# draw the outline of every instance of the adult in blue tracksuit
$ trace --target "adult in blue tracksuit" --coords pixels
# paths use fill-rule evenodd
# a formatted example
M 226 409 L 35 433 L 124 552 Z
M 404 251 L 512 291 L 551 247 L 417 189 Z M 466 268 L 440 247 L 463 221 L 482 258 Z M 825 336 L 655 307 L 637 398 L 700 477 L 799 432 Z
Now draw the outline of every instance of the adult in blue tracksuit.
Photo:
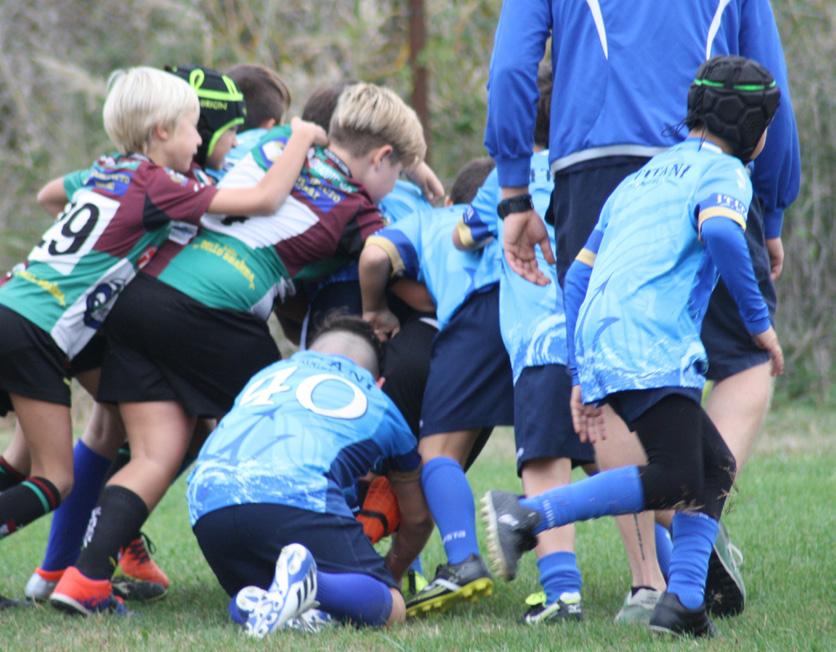
M 554 83 L 551 106 L 550 159 L 556 185 L 546 219 L 555 221 L 558 275 L 560 281 L 593 229 L 605 200 L 618 183 L 658 152 L 684 139 L 674 127 L 682 122 L 687 89 L 695 69 L 712 55 L 737 54 L 755 59 L 772 72 L 782 93 L 782 103 L 770 127 L 767 147 L 751 168 L 754 196 L 746 234 L 759 286 L 773 317 L 776 301 L 773 282 L 780 274 L 783 262 L 781 231 L 784 209 L 796 198 L 800 177 L 799 147 L 780 39 L 769 0 L 707 0 L 688 2 L 593 0 L 569 3 L 556 0 L 504 0 L 490 69 L 486 147 L 496 161 L 503 197 L 499 210 L 507 215 L 504 232 L 506 255 L 511 266 L 529 279 L 545 283 L 534 262 L 533 245 L 549 247 L 544 228 L 526 198 L 537 90 L 536 73 L 550 35 Z M 709 360 L 708 378 L 717 381 L 706 407 L 741 469 L 766 411 L 771 390 L 769 357 L 749 337 L 722 282 L 712 296 L 702 333 Z M 733 612 L 743 606 L 743 586 L 738 580 L 736 600 L 725 600 Z

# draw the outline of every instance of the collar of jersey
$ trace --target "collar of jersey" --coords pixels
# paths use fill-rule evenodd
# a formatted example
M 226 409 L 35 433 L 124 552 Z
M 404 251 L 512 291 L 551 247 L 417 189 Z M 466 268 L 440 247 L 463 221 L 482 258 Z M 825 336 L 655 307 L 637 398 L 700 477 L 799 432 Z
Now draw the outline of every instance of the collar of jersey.
M 682 144 L 686 144 L 696 145 L 695 149 L 704 149 L 716 153 L 724 153 L 722 149 L 716 144 L 709 142 L 704 139 L 695 137 L 688 137 Z
M 329 148 L 325 148 L 324 153 L 328 160 L 336 166 L 347 178 L 351 178 L 351 172 L 347 164 L 335 153 Z

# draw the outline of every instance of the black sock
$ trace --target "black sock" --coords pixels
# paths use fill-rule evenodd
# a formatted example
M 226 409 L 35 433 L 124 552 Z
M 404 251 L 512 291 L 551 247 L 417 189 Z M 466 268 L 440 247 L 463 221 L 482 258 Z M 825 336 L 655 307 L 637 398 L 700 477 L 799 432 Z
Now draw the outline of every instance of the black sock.
M 639 591 L 644 589 L 647 590 L 653 591 L 657 591 L 657 589 L 653 588 L 654 587 L 643 585 L 639 585 L 641 586 L 635 586 L 631 587 L 631 596 L 635 596 Z
M 61 501 L 60 492 L 50 481 L 42 477 L 28 477 L 22 482 L 0 494 L 0 538 L 3 538 L 57 508 Z
M 0 493 L 21 483 L 27 477 L 22 473 L 20 472 L 8 463 L 8 461 L 2 456 L 0 456 Z
M 130 462 L 131 458 L 130 447 L 126 444 L 118 449 L 116 456 L 106 474 L 105 481 L 106 482 Z
M 102 492 L 98 504 L 91 513 L 91 517 L 76 566 L 81 573 L 90 579 L 110 579 L 116 566 L 120 548 L 129 543 L 148 516 L 148 510 L 143 500 L 134 492 L 124 487 L 116 485 L 108 485 Z

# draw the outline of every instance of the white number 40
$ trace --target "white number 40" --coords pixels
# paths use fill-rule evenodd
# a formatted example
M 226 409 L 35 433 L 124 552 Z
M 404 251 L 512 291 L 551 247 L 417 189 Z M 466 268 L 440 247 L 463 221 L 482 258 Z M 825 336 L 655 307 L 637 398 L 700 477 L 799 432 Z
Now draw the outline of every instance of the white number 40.
M 296 389 L 295 396 L 300 405 L 306 409 L 318 415 L 342 419 L 355 419 L 365 415 L 368 405 L 368 400 L 364 393 L 355 385 L 343 377 L 332 374 L 322 373 L 305 378 Z M 291 386 L 286 383 L 297 370 L 297 365 L 283 368 L 247 388 L 239 403 L 243 407 L 272 405 L 272 397 L 276 394 L 292 390 Z M 353 391 L 352 399 L 344 406 L 336 408 L 326 408 L 316 405 L 313 400 L 313 393 L 320 384 L 327 381 L 333 381 L 341 383 Z

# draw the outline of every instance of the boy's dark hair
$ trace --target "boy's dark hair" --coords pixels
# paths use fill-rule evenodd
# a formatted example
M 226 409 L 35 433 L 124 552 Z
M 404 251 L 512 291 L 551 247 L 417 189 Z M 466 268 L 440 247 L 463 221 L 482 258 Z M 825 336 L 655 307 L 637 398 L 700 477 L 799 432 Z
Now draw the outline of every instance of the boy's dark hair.
M 358 316 L 350 314 L 343 308 L 337 308 L 328 311 L 318 322 L 312 336 L 308 339 L 307 346 L 311 346 L 321 337 L 330 332 L 340 331 L 354 335 L 366 341 L 373 350 L 377 363 L 378 371 L 383 369 L 384 348 L 382 343 L 377 337 L 371 324 Z
M 732 154 L 747 164 L 763 133 L 779 108 L 781 92 L 770 72 L 753 60 L 737 56 L 717 56 L 701 65 L 688 92 L 688 112 L 685 119 L 686 126 L 690 129 L 703 127 L 713 134 L 725 140 L 732 148 Z
M 549 62 L 544 61 L 539 65 L 537 82 L 539 93 L 539 98 L 537 104 L 537 109 L 534 133 L 534 144 L 539 147 L 548 148 L 549 142 L 551 100 L 553 85 L 552 67 Z
M 336 108 L 340 95 L 347 87 L 357 83 L 357 80 L 346 80 L 318 87 L 308 98 L 303 108 L 302 112 L 301 119 L 314 123 L 322 127 L 327 133 L 330 124 L 331 118 Z
M 235 82 L 244 96 L 247 108 L 247 115 L 242 130 L 258 128 L 267 121 L 271 119 L 275 120 L 276 124 L 282 124 L 286 112 L 290 107 L 292 99 L 291 94 L 286 84 L 275 71 L 265 66 L 257 64 L 239 64 L 230 68 L 227 73 Z
M 202 140 L 194 159 L 199 166 L 204 167 L 208 159 L 212 154 L 219 138 L 231 127 L 238 127 L 244 123 L 247 112 L 243 95 L 232 78 L 213 69 L 200 66 L 185 65 L 187 66 L 166 66 L 165 70 L 182 78 L 195 90 L 199 100 L 200 110 L 197 128 Z
M 450 190 L 449 197 L 453 204 L 468 204 L 472 202 L 478 191 L 494 168 L 496 163 L 489 157 L 483 157 L 474 159 L 465 164 L 458 172 Z

